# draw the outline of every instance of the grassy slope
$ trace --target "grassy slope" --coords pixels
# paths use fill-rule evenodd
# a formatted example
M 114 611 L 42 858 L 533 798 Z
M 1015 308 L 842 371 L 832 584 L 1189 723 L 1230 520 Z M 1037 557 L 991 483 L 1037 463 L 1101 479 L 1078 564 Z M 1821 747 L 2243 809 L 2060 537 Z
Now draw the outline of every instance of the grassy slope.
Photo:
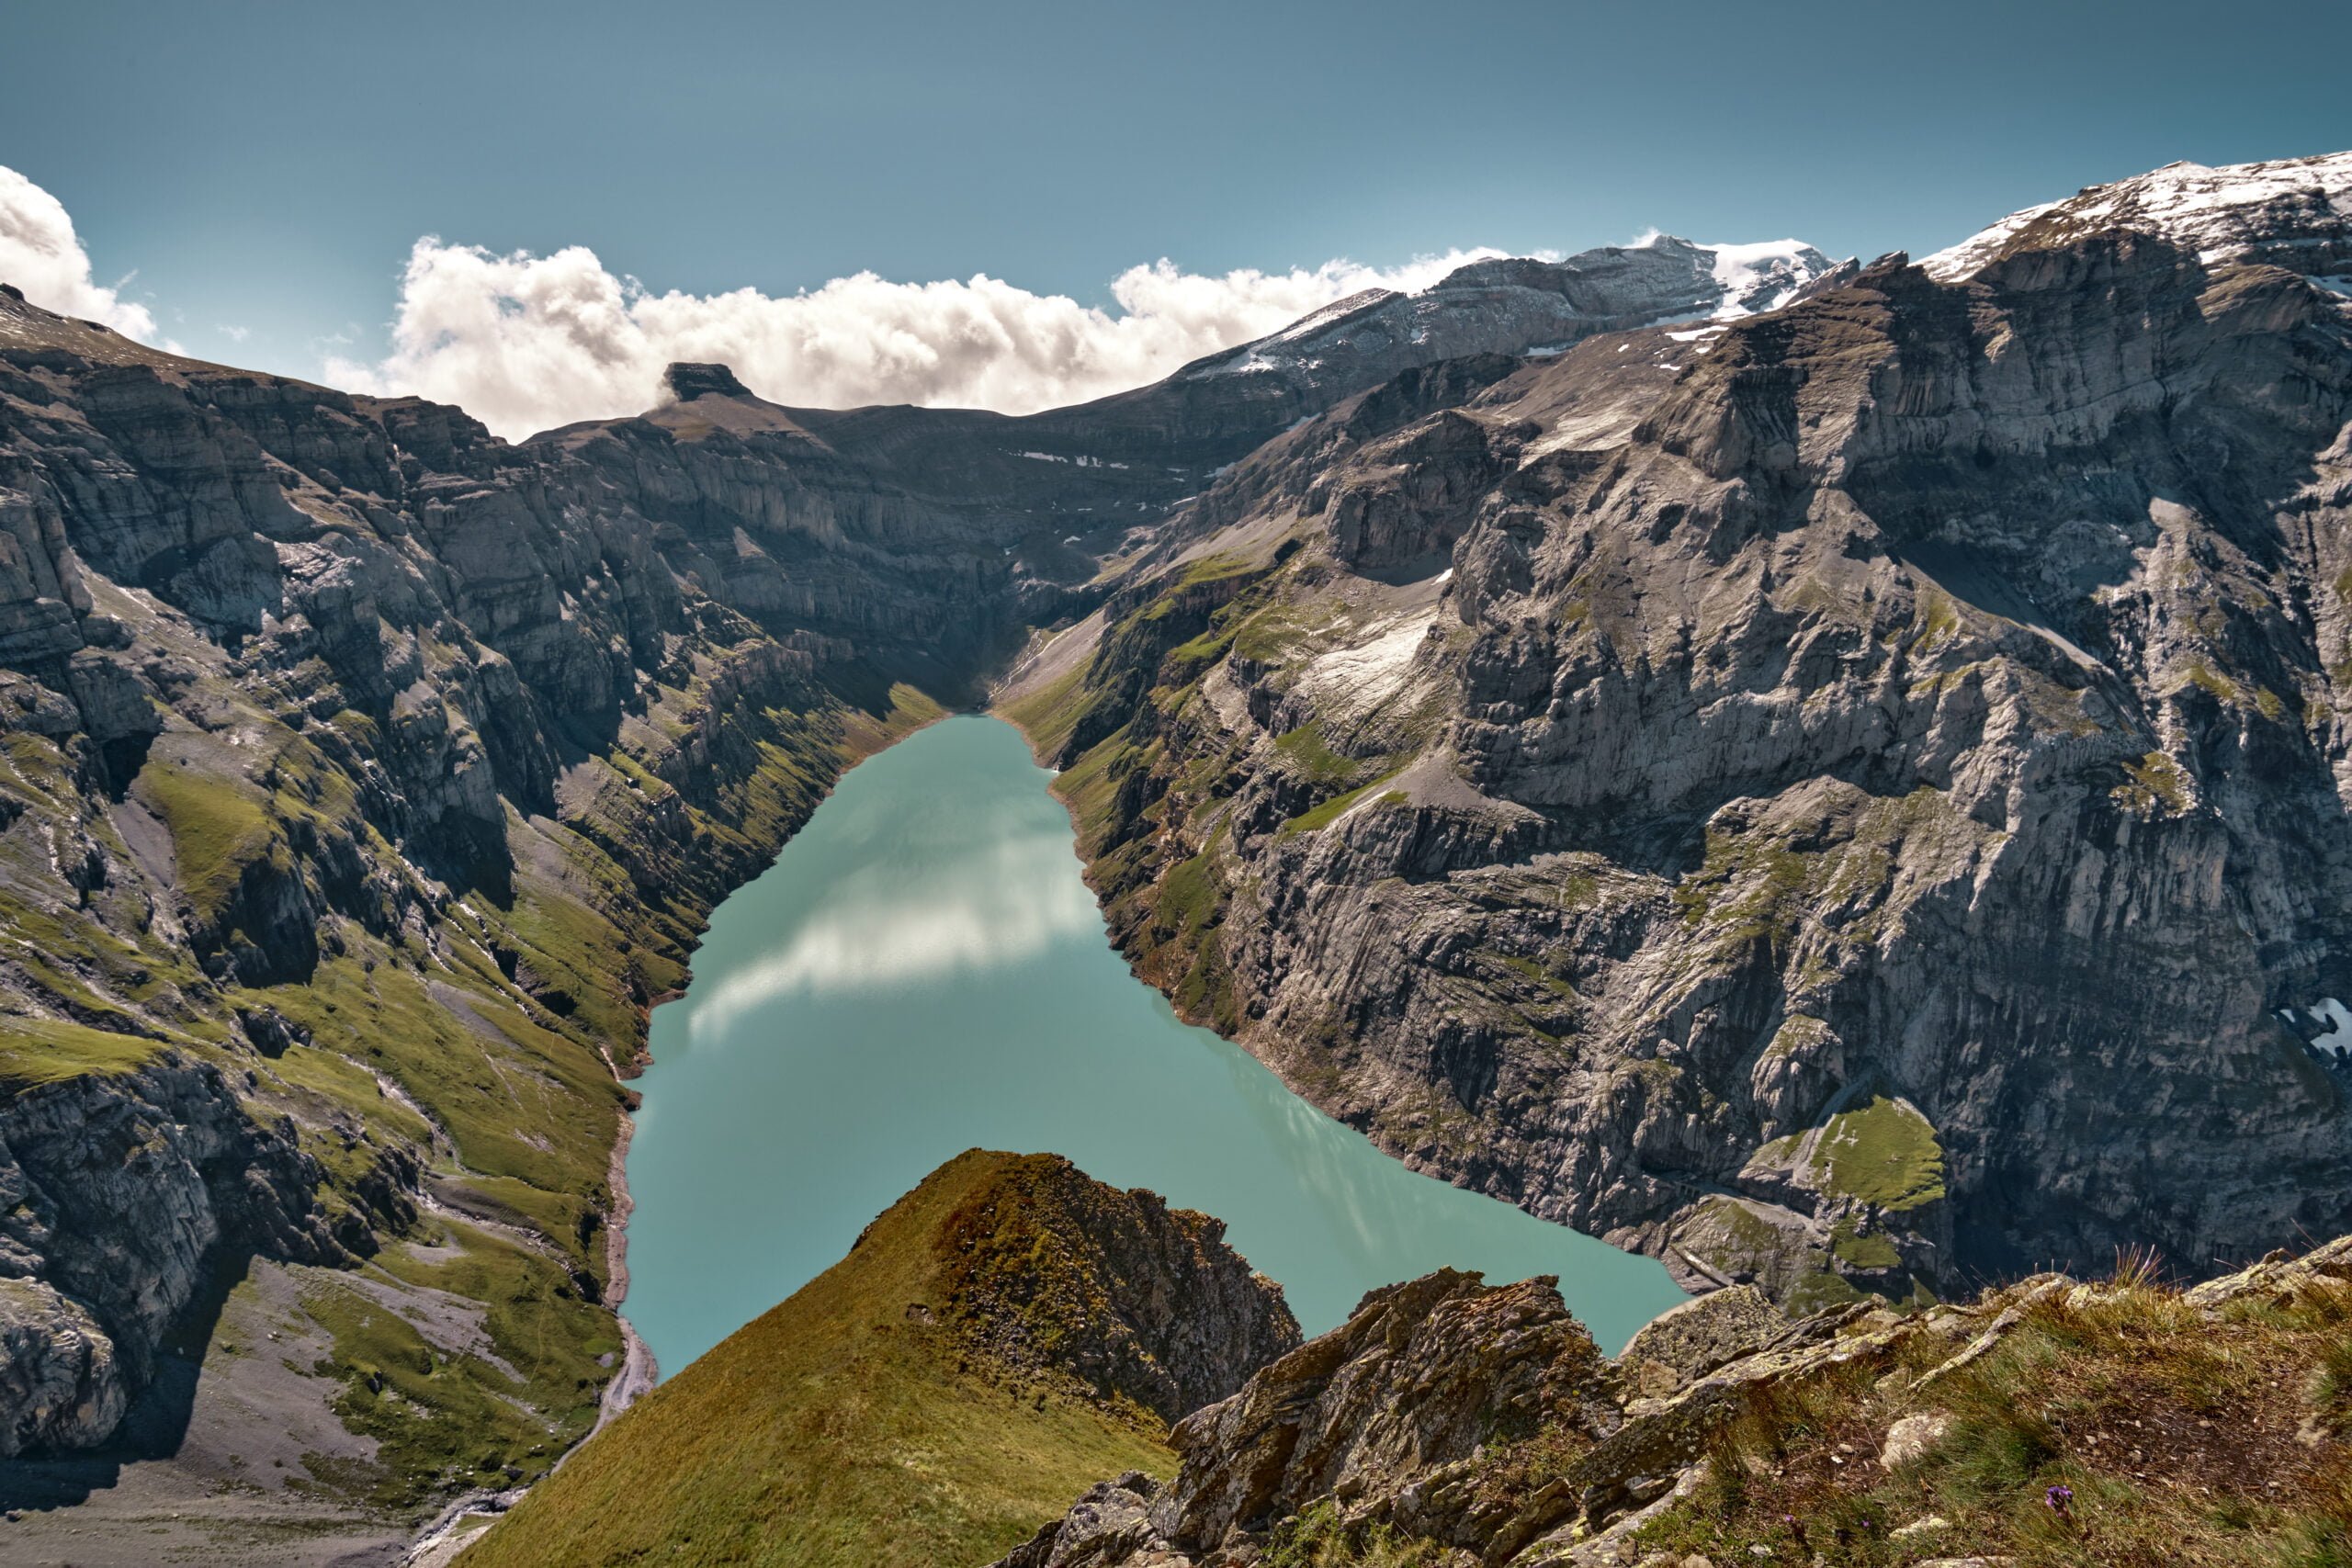
M 1717 1444 L 1706 1483 L 1641 1534 L 1641 1549 L 1746 1563 L 1764 1546 L 1781 1562 L 1816 1560 L 1864 1568 L 1981 1554 L 2024 1568 L 2165 1563 L 2189 1568 L 2344 1568 L 2352 1554 L 2352 1283 L 2324 1280 L 2275 1294 L 2256 1292 L 2211 1310 L 2128 1272 L 2107 1286 L 2071 1288 L 2022 1304 L 2023 1323 L 1990 1354 L 1918 1391 L 1905 1386 L 1951 1353 L 1951 1343 L 1922 1337 L 1898 1352 L 1896 1371 L 1864 1359 L 1758 1396 Z M 1941 1413 L 1953 1420 L 1948 1438 L 1918 1460 L 1888 1472 L 1869 1459 L 1896 1419 Z M 2052 1487 L 2072 1491 L 2064 1513 L 2051 1506 Z
M 1134 1468 L 1169 1473 L 1172 1458 L 1155 1435 L 1043 1382 L 1012 1384 L 974 1361 L 950 1330 L 910 1319 L 910 1305 L 939 1302 L 935 1238 L 951 1214 L 988 1183 L 1003 1179 L 1015 1156 L 973 1151 L 950 1163 L 876 1222 L 846 1259 L 673 1377 L 591 1442 L 460 1558 L 465 1568 L 628 1562 L 775 1564 L 779 1568 L 982 1564 L 1018 1543 L 1092 1483 Z
M 411 930 L 379 935 L 339 915 L 323 922 L 333 943 L 307 981 L 250 987 L 206 975 L 166 929 L 142 918 L 141 884 L 121 875 L 76 902 L 49 863 L 45 821 L 84 819 L 120 866 L 133 860 L 107 817 L 82 801 L 73 761 L 48 737 L 0 736 L 0 802 L 22 812 L 0 848 L 0 1001 L 70 1016 L 0 1010 L 0 1100 L 80 1077 L 127 1073 L 169 1054 L 224 1069 L 260 1122 L 286 1117 L 322 1170 L 322 1206 L 340 1219 L 387 1181 L 386 1155 L 412 1150 L 445 1198 L 469 1215 L 519 1228 L 519 1236 L 448 1214 L 429 1217 L 363 1269 L 306 1288 L 302 1312 L 333 1342 L 330 1355 L 297 1370 L 321 1378 L 346 1426 L 380 1442 L 376 1463 L 319 1466 L 325 1489 L 361 1504 L 426 1512 L 448 1487 L 533 1478 L 589 1428 L 620 1345 L 613 1313 L 594 1300 L 605 1283 L 608 1164 L 628 1093 L 612 1071 L 633 1062 L 643 1036 L 643 999 L 677 985 L 713 888 L 709 876 L 656 908 L 607 845 L 633 848 L 628 819 L 508 819 L 518 866 L 506 908 L 470 889 L 440 911 L 429 941 Z M 357 815 L 344 767 L 281 722 L 264 692 L 210 688 L 256 743 L 223 749 L 191 728 L 166 734 L 130 792 L 168 836 L 179 890 L 200 915 L 220 911 L 254 863 L 276 858 L 296 867 L 288 825 L 301 818 L 348 828 L 395 876 L 412 875 Z M 871 713 L 812 688 L 806 709 L 739 711 L 728 717 L 756 739 L 752 767 L 687 809 L 694 854 L 732 853 L 739 867 L 754 865 L 804 820 L 841 770 L 943 714 L 913 687 L 896 686 Z M 613 792 L 625 809 L 672 793 L 654 770 L 679 771 L 651 727 L 606 759 L 639 786 Z M 431 1341 L 444 1291 L 483 1308 L 481 1353 L 451 1354 Z M 247 1009 L 274 1010 L 311 1038 L 273 1058 L 253 1053 L 232 1021 Z M 571 999 L 561 1015 L 526 994 L 492 960 L 501 949 Z M 657 718 L 709 700 L 700 685 L 658 693 Z

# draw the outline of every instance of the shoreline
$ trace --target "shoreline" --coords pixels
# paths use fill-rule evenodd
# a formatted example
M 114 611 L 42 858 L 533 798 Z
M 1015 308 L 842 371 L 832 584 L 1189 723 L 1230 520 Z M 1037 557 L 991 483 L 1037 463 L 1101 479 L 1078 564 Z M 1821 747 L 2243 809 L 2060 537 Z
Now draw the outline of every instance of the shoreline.
M 627 1179 L 626 1161 L 637 1129 L 630 1111 L 619 1111 L 617 1132 L 608 1158 L 607 1181 L 613 1202 L 606 1218 L 607 1282 L 604 1304 L 612 1310 L 624 1344 L 620 1362 L 600 1393 L 597 1416 L 590 1430 L 557 1458 L 547 1473 L 552 1475 L 660 1382 L 659 1362 L 623 1310 L 630 1287 L 627 1235 L 636 1204 Z M 497 1493 L 479 1493 L 454 1500 L 413 1539 L 401 1561 L 401 1568 L 445 1568 L 481 1530 L 466 1529 L 470 1520 L 482 1519 L 486 1529 L 529 1494 L 530 1486 Z M 692 987 L 692 951 L 686 955 L 684 983 L 650 998 L 643 1007 L 644 1032 L 625 1068 L 607 1049 L 602 1052 L 616 1082 L 625 1086 L 651 1064 L 651 1021 L 657 1009 L 685 999 Z M 818 796 L 809 815 L 834 793 L 843 776 L 862 763 L 944 719 L 970 712 L 995 717 L 989 708 L 949 708 L 933 703 L 941 711 L 892 734 L 870 750 L 854 746 L 842 767 Z M 806 823 L 805 818 L 778 845 L 752 880 L 763 874 Z
M 635 1204 L 627 1180 L 626 1165 L 635 1131 L 634 1118 L 625 1110 L 619 1116 L 619 1130 L 608 1163 L 608 1181 L 614 1202 L 606 1222 L 607 1283 L 605 1303 L 613 1309 L 624 1340 L 622 1361 L 600 1395 L 598 1416 L 590 1432 L 565 1452 L 549 1470 L 551 1474 L 631 1404 L 653 1389 L 660 1376 L 656 1360 L 623 1310 L 631 1282 L 628 1259 L 628 1232 Z

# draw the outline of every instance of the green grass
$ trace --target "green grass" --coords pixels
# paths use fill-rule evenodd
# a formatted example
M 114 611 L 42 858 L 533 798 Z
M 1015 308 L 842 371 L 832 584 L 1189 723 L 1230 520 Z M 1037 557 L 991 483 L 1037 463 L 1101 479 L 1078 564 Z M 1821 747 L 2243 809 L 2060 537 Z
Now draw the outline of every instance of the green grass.
M 1279 830 L 1278 836 L 1288 836 L 1295 833 L 1317 831 L 1330 825 L 1378 790 L 1396 775 L 1390 774 L 1339 795 L 1286 821 Z M 1390 791 L 1377 798 L 1376 804 L 1383 807 L 1408 805 L 1409 797 L 1401 791 Z
M 1853 1220 L 1839 1222 L 1833 1231 L 1830 1249 L 1839 1259 L 1855 1268 L 1865 1269 L 1882 1269 L 1900 1267 L 1902 1260 L 1900 1253 L 1883 1233 L 1861 1233 Z
M 1226 581 L 1248 575 L 1256 570 L 1245 557 L 1230 552 L 1218 552 L 1191 562 L 1173 586 L 1180 589 L 1197 586 L 1204 583 Z
M 1001 705 L 996 712 L 1023 731 L 1038 755 L 1049 758 L 1058 756 L 1087 707 L 1085 682 L 1091 661 L 1080 659 L 1060 676 L 1019 698 Z
M 132 1072 L 156 1059 L 168 1047 L 161 1041 L 103 1031 L 66 1021 L 11 1016 L 0 1017 L 0 1094 L 17 1094 L 32 1088 L 91 1075 L 114 1076 Z
M 502 1236 L 451 1220 L 440 1225 L 445 1247 L 428 1254 L 402 1245 L 387 1250 L 375 1266 L 396 1280 L 483 1303 L 487 1344 L 460 1348 L 444 1330 L 432 1337 L 353 1280 L 321 1275 L 304 1295 L 303 1310 L 334 1337 L 334 1354 L 308 1370 L 342 1381 L 334 1408 L 347 1427 L 378 1442 L 373 1464 L 337 1467 L 334 1480 L 375 1506 L 413 1509 L 449 1488 L 473 1483 L 499 1486 L 544 1474 L 556 1457 L 592 1426 L 605 1371 L 598 1358 L 618 1356 L 622 1345 L 609 1314 L 582 1301 L 563 1266 Z
M 2124 764 L 2127 779 L 2111 791 L 2112 797 L 2138 816 L 2155 816 L 2167 812 L 2177 815 L 2186 812 L 2193 801 L 2192 783 L 2186 770 L 2169 755 L 2160 750 L 2148 752 L 2139 760 Z
M 1326 1499 L 1281 1522 L 1271 1533 L 1261 1568 L 1434 1568 L 1442 1560 L 1442 1549 L 1431 1542 L 1405 1540 L 1390 1528 L 1377 1525 L 1352 1529 L 1344 1524 L 1335 1505 Z
M 1499 960 L 1507 967 L 1532 984 L 1539 986 L 1564 1000 L 1577 999 L 1578 994 L 1572 983 L 1553 973 L 1536 959 L 1521 955 L 1506 955 Z
M 1840 1112 L 1828 1121 L 1815 1147 L 1815 1161 L 1823 1168 L 1828 1191 L 1894 1212 L 1916 1209 L 1944 1196 L 1944 1157 L 1934 1129 L 1914 1108 L 1881 1095 L 1860 1109 Z
M 1224 899 L 1223 881 L 1216 863 L 1216 849 L 1224 832 L 1221 824 L 1200 852 L 1170 867 L 1162 880 L 1155 908 L 1158 928 L 1165 939 L 1197 931 L 1213 921 Z
M 317 1042 L 390 1076 L 449 1134 L 465 1166 L 486 1176 L 513 1178 L 550 1192 L 589 1193 L 602 1190 L 623 1091 L 591 1046 L 533 1022 L 522 1010 L 484 985 L 456 987 L 481 1029 L 429 990 L 423 977 L 401 965 L 351 953 L 322 963 L 308 987 L 283 987 L 255 993 L 311 1031 Z
M 260 801 L 248 795 L 243 782 L 198 772 L 175 762 L 156 757 L 140 773 L 134 788 L 165 822 L 172 838 L 180 884 L 200 917 L 208 921 L 217 918 L 235 892 L 247 864 L 270 853 L 277 838 L 276 826 Z
M 1314 720 L 1276 739 L 1276 748 L 1300 776 L 1316 784 L 1333 784 L 1354 777 L 1362 771 L 1363 761 L 1334 751 L 1325 739 L 1320 720 Z
M 953 1161 L 876 1222 L 842 1262 L 669 1380 L 597 1438 L 461 1556 L 465 1568 L 536 1568 L 549 1562 L 761 1563 L 777 1568 L 979 1564 L 1016 1545 L 1090 1484 L 1132 1468 L 1169 1474 L 1172 1458 L 1153 1431 L 1075 1395 L 1047 1377 L 1010 1384 L 951 1328 L 909 1308 L 944 1303 L 939 1235 L 1012 1157 L 974 1152 Z

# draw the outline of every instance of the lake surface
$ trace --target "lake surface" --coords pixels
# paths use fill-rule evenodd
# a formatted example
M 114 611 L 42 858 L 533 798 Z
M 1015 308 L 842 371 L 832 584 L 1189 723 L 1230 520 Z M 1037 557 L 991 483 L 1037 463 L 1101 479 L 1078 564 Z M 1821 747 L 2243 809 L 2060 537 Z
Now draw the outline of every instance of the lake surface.
M 1447 1266 L 1484 1270 L 1490 1283 L 1554 1272 L 1569 1304 L 1612 1353 L 1648 1317 L 1683 1299 L 1658 1264 L 1410 1170 L 1300 1100 L 1238 1045 L 1182 1022 L 1113 948 L 1079 865 L 1069 821 L 1015 729 L 992 718 L 962 716 L 931 727 L 851 771 L 769 870 L 716 910 L 685 997 L 657 1010 L 628 1175 L 635 1200 L 627 1315 L 670 1373 L 840 1259 L 866 1224 L 940 1164 L 969 1146 L 1063 1153 L 1091 1176 L 1224 1218 L 1230 1244 L 1278 1281 L 1309 1336 L 1340 1324 L 1366 1290 Z

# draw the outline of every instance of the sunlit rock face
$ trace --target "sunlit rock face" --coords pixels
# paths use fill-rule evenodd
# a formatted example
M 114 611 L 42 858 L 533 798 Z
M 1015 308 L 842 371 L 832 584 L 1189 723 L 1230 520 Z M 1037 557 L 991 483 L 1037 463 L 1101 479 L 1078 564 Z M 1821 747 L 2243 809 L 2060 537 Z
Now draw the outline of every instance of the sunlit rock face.
M 2053 1259 L 2096 1268 L 2122 1245 L 2153 1244 L 2187 1269 L 2345 1228 L 2352 1193 L 2335 998 L 2346 998 L 2352 609 L 2352 311 L 2344 156 L 2224 170 L 2176 167 L 2018 217 L 1921 268 L 1898 255 L 1823 275 L 1768 313 L 1596 336 L 1464 389 L 1419 371 L 1347 401 L 1252 453 L 1199 501 L 1182 570 L 1130 580 L 1100 619 L 1015 676 L 1014 710 L 1072 716 L 1049 736 L 1071 777 L 1109 779 L 1081 800 L 1118 935 L 1142 969 L 1250 1043 L 1310 1097 L 1411 1161 L 1663 1256 L 1695 1286 L 1746 1280 L 1803 1304 L 1953 1284 Z
M 716 366 L 681 367 L 659 409 L 504 444 L 459 411 L 197 365 L 0 293 L 0 889 L 25 940 L 0 962 L 8 1042 L 137 1126 L 173 1070 L 174 1125 L 213 1128 L 186 1179 L 94 1187 L 72 1233 L 104 1249 L 177 1236 L 135 1301 L 80 1283 L 67 1235 L 32 1202 L 7 1255 L 10 1341 L 39 1372 L 6 1416 L 27 1440 L 85 1441 L 194 1287 L 178 1254 L 225 1243 L 278 1258 L 356 1256 L 405 1219 L 447 1130 L 398 1111 L 367 1041 L 432 1036 L 458 1060 L 481 1019 L 548 1086 L 545 1126 L 468 1134 L 533 1149 L 576 1301 L 591 1296 L 620 1063 L 713 903 L 761 866 L 860 744 L 878 743 L 895 681 L 969 700 L 1036 625 L 1068 626 L 1013 689 L 1068 780 L 1114 930 L 1144 975 L 1415 1165 L 1658 1253 L 1694 1282 L 1742 1280 L 1807 1303 L 2154 1244 L 2186 1266 L 2344 1224 L 2352 1190 L 2336 1047 L 2346 967 L 2348 339 L 2344 157 L 2217 170 L 2175 167 L 2016 217 L 1929 264 L 1828 265 L 1802 246 L 1650 245 L 1467 267 L 1421 293 L 1362 298 L 1144 389 L 1022 420 L 970 411 L 780 409 Z M 742 993 L 861 986 L 1000 953 L 1075 917 L 1008 884 L 960 909 L 809 934 Z

